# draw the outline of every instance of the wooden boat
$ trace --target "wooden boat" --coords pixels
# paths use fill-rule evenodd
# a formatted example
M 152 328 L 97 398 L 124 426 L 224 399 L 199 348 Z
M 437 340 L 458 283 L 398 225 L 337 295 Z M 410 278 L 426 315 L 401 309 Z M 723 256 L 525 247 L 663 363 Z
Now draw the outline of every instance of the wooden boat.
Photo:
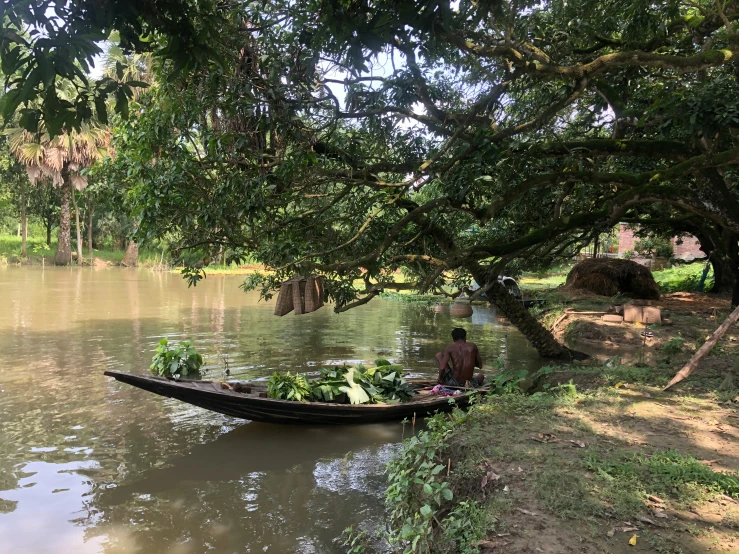
M 420 394 L 409 401 L 397 404 L 363 404 L 357 405 L 319 402 L 299 402 L 267 398 L 266 383 L 242 383 L 236 386 L 216 381 L 178 380 L 106 370 L 104 374 L 117 380 L 159 395 L 179 400 L 212 411 L 235 417 L 258 422 L 292 424 L 328 424 L 333 425 L 373 423 L 425 417 L 434 413 L 451 411 L 455 406 L 464 408 L 468 406 L 472 397 L 485 389 L 472 390 L 463 388 L 463 394 L 452 397 Z M 409 381 L 416 390 L 430 389 L 435 383 L 429 380 Z M 450 403 L 450 398 L 454 398 L 454 403 Z

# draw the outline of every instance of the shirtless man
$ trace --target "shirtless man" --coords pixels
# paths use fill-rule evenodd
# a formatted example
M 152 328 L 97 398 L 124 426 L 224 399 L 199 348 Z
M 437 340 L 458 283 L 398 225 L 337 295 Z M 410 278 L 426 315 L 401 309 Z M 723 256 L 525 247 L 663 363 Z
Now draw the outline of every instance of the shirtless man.
M 451 332 L 454 343 L 450 345 L 442 352 L 436 354 L 439 370 L 438 384 L 464 387 L 469 380 L 473 386 L 481 386 L 484 381 L 484 375 L 480 373 L 473 375 L 475 367 L 482 368 L 482 360 L 477 346 L 473 343 L 466 341 L 466 331 L 462 328 L 456 328 Z

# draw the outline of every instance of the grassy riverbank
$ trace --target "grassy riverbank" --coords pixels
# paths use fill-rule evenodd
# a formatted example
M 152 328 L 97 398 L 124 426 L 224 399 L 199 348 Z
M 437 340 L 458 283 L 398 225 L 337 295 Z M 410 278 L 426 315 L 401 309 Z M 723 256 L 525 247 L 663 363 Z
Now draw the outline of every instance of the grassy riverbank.
M 408 441 L 391 466 L 387 500 L 391 515 L 389 542 L 401 551 L 440 553 L 504 553 L 643 552 L 672 553 L 739 552 L 739 375 L 733 365 L 739 357 L 739 330 L 735 325 L 689 378 L 667 393 L 661 389 L 723 320 L 730 310 L 729 299 L 704 293 L 672 292 L 654 302 L 670 320 L 664 326 L 603 322 L 600 315 L 623 300 L 559 288 L 550 290 L 563 276 L 540 279 L 538 294 L 546 302 L 533 311 L 559 338 L 594 354 L 588 363 L 549 366 L 531 395 L 518 392 L 514 375 L 498 396 L 488 396 L 467 413 L 458 412 L 432 419 L 428 431 Z M 704 264 L 694 264 L 654 274 L 664 288 L 694 288 Z
M 28 257 L 21 257 L 21 237 L 14 235 L 1 235 L 0 240 L 0 265 L 39 265 L 52 263 L 57 246 L 57 239 L 53 238 L 50 247 L 46 245 L 46 238 L 34 237 L 28 237 L 27 242 Z M 138 267 L 160 271 L 168 271 L 179 272 L 180 268 L 173 263 L 169 253 L 165 250 L 149 248 L 139 248 Z M 86 246 L 83 250 L 83 265 L 92 265 L 100 267 L 121 265 L 125 254 L 125 250 L 119 249 L 93 249 L 92 259 Z M 245 275 L 263 270 L 263 266 L 251 263 L 240 265 L 233 263 L 229 265 L 223 264 L 206 266 L 206 274 Z
M 610 375 L 601 368 L 583 368 L 579 374 L 581 382 L 602 383 L 585 391 L 568 384 L 550 393 L 489 397 L 468 412 L 436 417 L 429 431 L 410 441 L 392 464 L 388 497 L 396 531 L 391 538 L 399 544 L 416 543 L 415 552 L 545 552 L 550 554 L 580 552 L 735 552 L 739 545 L 739 445 L 736 440 L 737 406 L 718 403 L 716 394 L 694 382 L 675 394 L 662 394 L 659 388 L 638 379 L 629 369 L 612 368 Z

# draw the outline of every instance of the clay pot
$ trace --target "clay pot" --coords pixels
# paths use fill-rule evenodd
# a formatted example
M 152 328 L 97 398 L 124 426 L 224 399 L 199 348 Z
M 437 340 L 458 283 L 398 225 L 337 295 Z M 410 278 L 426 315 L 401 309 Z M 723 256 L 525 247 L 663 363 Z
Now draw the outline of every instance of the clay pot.
M 449 311 L 449 307 L 446 305 L 440 304 L 442 305 L 435 305 L 433 309 L 434 313 L 446 313 Z
M 465 300 L 461 300 L 457 299 L 452 305 L 449 312 L 452 317 L 459 318 L 467 318 L 472 316 L 473 310 L 469 302 Z

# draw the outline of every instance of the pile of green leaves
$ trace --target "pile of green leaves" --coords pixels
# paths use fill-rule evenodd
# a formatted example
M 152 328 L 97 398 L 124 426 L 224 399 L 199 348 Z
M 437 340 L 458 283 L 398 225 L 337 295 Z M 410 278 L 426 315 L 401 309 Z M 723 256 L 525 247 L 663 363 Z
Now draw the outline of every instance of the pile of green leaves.
M 385 360 L 376 360 L 376 367 L 367 369 L 365 375 L 372 377 L 372 384 L 381 391 L 386 403 L 390 403 L 403 402 L 409 400 L 415 393 L 408 383 L 402 376 L 402 366 L 396 364 L 382 363 Z
M 303 376 L 275 373 L 268 382 L 269 397 L 290 400 L 359 404 L 396 403 L 407 401 L 416 393 L 402 376 L 402 366 L 390 364 L 387 360 L 376 360 L 377 367 L 366 369 L 361 365 L 353 367 L 347 365 L 328 368 L 320 368 L 320 377 L 309 384 Z
M 315 401 L 358 404 L 375 403 L 383 403 L 384 399 L 379 389 L 373 386 L 371 379 L 358 368 L 345 366 L 333 368 L 320 368 L 321 378 L 313 383 L 313 397 Z
M 167 338 L 162 338 L 158 345 L 150 367 L 151 372 L 156 375 L 169 378 L 177 378 L 181 377 L 198 378 L 202 375 L 200 369 L 203 364 L 203 358 L 192 345 L 192 341 L 188 341 L 182 342 L 171 348 Z
M 270 378 L 268 382 L 268 394 L 269 398 L 300 401 L 311 401 L 311 390 L 306 378 L 302 375 L 297 374 L 293 375 L 289 372 L 283 374 L 275 372 Z

